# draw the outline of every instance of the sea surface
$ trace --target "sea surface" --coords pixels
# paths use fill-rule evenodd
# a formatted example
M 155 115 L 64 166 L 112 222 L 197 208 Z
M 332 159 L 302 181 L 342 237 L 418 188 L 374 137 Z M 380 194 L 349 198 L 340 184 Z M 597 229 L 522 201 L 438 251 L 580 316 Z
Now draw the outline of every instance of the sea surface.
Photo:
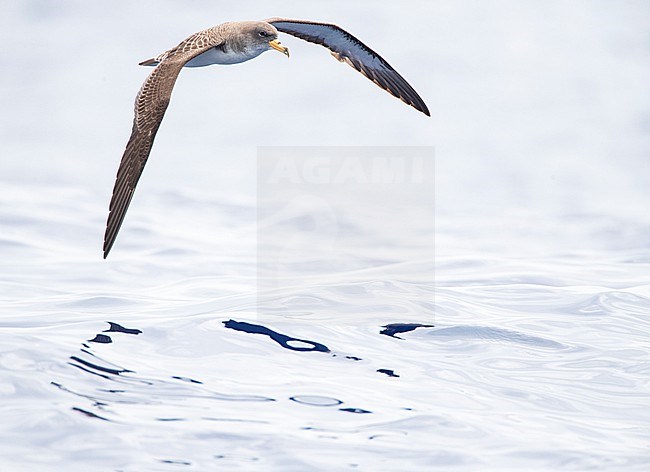
M 241 6 L 210 2 L 89 2 L 3 1 L 0 23 L 4 67 L 0 84 L 0 471 L 305 471 L 648 470 L 650 466 L 650 83 L 649 8 L 645 2 L 374 2 L 371 12 L 364 3 L 254 2 Z M 148 71 L 136 63 L 170 48 L 196 30 L 226 21 L 280 16 L 337 21 L 381 53 L 422 95 L 433 114 L 429 119 L 385 93 L 317 47 L 286 36 L 292 59 L 270 52 L 245 65 L 184 70 L 135 197 L 111 255 L 102 260 L 101 245 L 114 176 L 131 127 L 133 98 Z M 378 178 L 370 169 L 388 155 L 407 166 L 409 179 Z M 286 182 L 269 179 L 279 155 L 298 168 Z

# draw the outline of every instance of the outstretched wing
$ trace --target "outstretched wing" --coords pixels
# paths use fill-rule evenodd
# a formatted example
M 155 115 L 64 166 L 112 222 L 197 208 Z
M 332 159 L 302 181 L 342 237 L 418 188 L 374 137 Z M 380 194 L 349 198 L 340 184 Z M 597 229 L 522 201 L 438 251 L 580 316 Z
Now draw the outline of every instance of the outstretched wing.
M 219 39 L 205 31 L 191 36 L 173 49 L 165 53 L 164 58 L 146 79 L 136 98 L 132 132 L 123 155 L 117 174 L 110 205 L 103 245 L 103 257 L 106 258 L 114 243 L 134 193 L 135 188 L 150 154 L 154 139 L 166 111 L 175 82 L 182 68 L 188 61 L 209 49 L 219 44 Z
M 399 73 L 394 69 L 379 55 L 351 34 L 336 25 L 332 24 L 282 18 L 272 18 L 263 21 L 270 23 L 279 31 L 292 35 L 301 39 L 327 47 L 338 60 L 347 63 L 380 87 L 426 115 L 430 116 L 429 110 L 423 100 Z

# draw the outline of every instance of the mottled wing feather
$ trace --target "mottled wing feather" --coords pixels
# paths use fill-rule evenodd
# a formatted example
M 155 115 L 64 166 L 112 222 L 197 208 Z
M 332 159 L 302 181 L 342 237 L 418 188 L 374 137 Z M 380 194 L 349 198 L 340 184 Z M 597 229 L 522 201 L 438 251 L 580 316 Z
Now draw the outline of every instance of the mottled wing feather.
M 263 21 L 270 23 L 280 31 L 310 42 L 327 47 L 338 60 L 348 64 L 361 73 L 380 87 L 426 115 L 430 116 L 429 110 L 423 100 L 399 73 L 378 54 L 355 37 L 338 26 L 332 24 L 282 18 L 272 18 Z
M 191 54 L 196 51 L 204 52 L 207 49 L 218 45 L 214 40 L 214 35 L 207 33 L 210 30 L 204 30 L 190 36 L 175 47 L 163 53 L 156 57 L 139 63 L 139 65 L 146 66 L 155 65 L 175 56 L 182 56 L 187 53 Z M 194 57 L 199 54 L 194 54 L 193 57 Z
M 132 132 L 123 155 L 117 174 L 110 205 L 103 245 L 103 256 L 106 258 L 114 243 L 134 193 L 137 184 L 149 156 L 154 140 L 167 108 L 175 82 L 182 68 L 188 61 L 220 43 L 214 35 L 203 32 L 191 36 L 173 49 L 165 53 L 161 63 L 155 68 L 145 81 L 136 97 L 134 118 Z

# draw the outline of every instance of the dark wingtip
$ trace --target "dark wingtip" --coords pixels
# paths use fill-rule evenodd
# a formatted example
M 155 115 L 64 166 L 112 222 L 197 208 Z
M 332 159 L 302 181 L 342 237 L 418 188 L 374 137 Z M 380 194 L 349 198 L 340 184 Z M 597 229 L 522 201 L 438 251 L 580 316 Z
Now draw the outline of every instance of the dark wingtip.
M 409 104 L 418 111 L 424 114 L 428 117 L 430 117 L 431 116 L 429 110 L 427 106 L 422 99 L 418 96 L 417 95 L 417 100 L 411 100 L 411 101 L 407 103 Z
M 102 246 L 103 255 L 103 259 L 106 259 L 111 250 L 112 249 L 115 237 L 114 236 L 112 242 L 110 239 L 109 229 L 107 225 L 105 236 L 104 234 L 103 248 Z
M 107 226 L 103 244 L 103 258 L 106 259 L 112 249 L 119 230 L 119 225 L 117 231 L 112 232 L 108 226 Z

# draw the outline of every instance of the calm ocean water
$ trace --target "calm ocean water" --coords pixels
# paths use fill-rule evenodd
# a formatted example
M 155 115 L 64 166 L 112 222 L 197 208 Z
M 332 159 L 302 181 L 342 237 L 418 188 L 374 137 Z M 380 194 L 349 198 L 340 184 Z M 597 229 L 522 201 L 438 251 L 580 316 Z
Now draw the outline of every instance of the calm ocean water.
M 341 2 L 311 7 L 282 4 L 272 12 L 263 4 L 223 9 L 209 3 L 181 7 L 174 2 L 115 2 L 110 12 L 98 3 L 7 2 L 0 34 L 12 47 L 1 54 L 13 66 L 2 75 L 0 233 L 0 469 L 8 471 L 355 470 L 646 470 L 650 465 L 650 244 L 648 143 L 650 110 L 646 4 L 630 2 L 615 8 L 606 2 L 432 3 L 408 14 L 399 6 L 379 1 L 373 12 Z M 262 56 L 257 64 L 184 72 L 125 224 L 109 259 L 101 260 L 101 238 L 116 168 L 130 129 L 132 100 L 146 72 L 134 65 L 202 27 L 230 20 L 279 15 L 338 21 L 376 48 L 420 91 L 434 114 L 428 121 L 311 46 L 286 38 L 292 60 Z M 421 179 L 394 184 L 373 180 L 272 186 L 266 180 L 269 149 L 305 163 L 315 148 L 337 155 L 353 148 L 370 160 L 386 151 L 403 155 L 422 152 L 428 163 Z M 281 87 L 260 88 L 260 76 L 266 73 Z M 329 74 L 336 94 L 322 88 L 322 74 Z M 270 128 L 260 109 L 278 116 Z M 33 33 L 20 43 L 15 36 L 23 30 Z M 403 47 L 425 34 L 427 41 Z

